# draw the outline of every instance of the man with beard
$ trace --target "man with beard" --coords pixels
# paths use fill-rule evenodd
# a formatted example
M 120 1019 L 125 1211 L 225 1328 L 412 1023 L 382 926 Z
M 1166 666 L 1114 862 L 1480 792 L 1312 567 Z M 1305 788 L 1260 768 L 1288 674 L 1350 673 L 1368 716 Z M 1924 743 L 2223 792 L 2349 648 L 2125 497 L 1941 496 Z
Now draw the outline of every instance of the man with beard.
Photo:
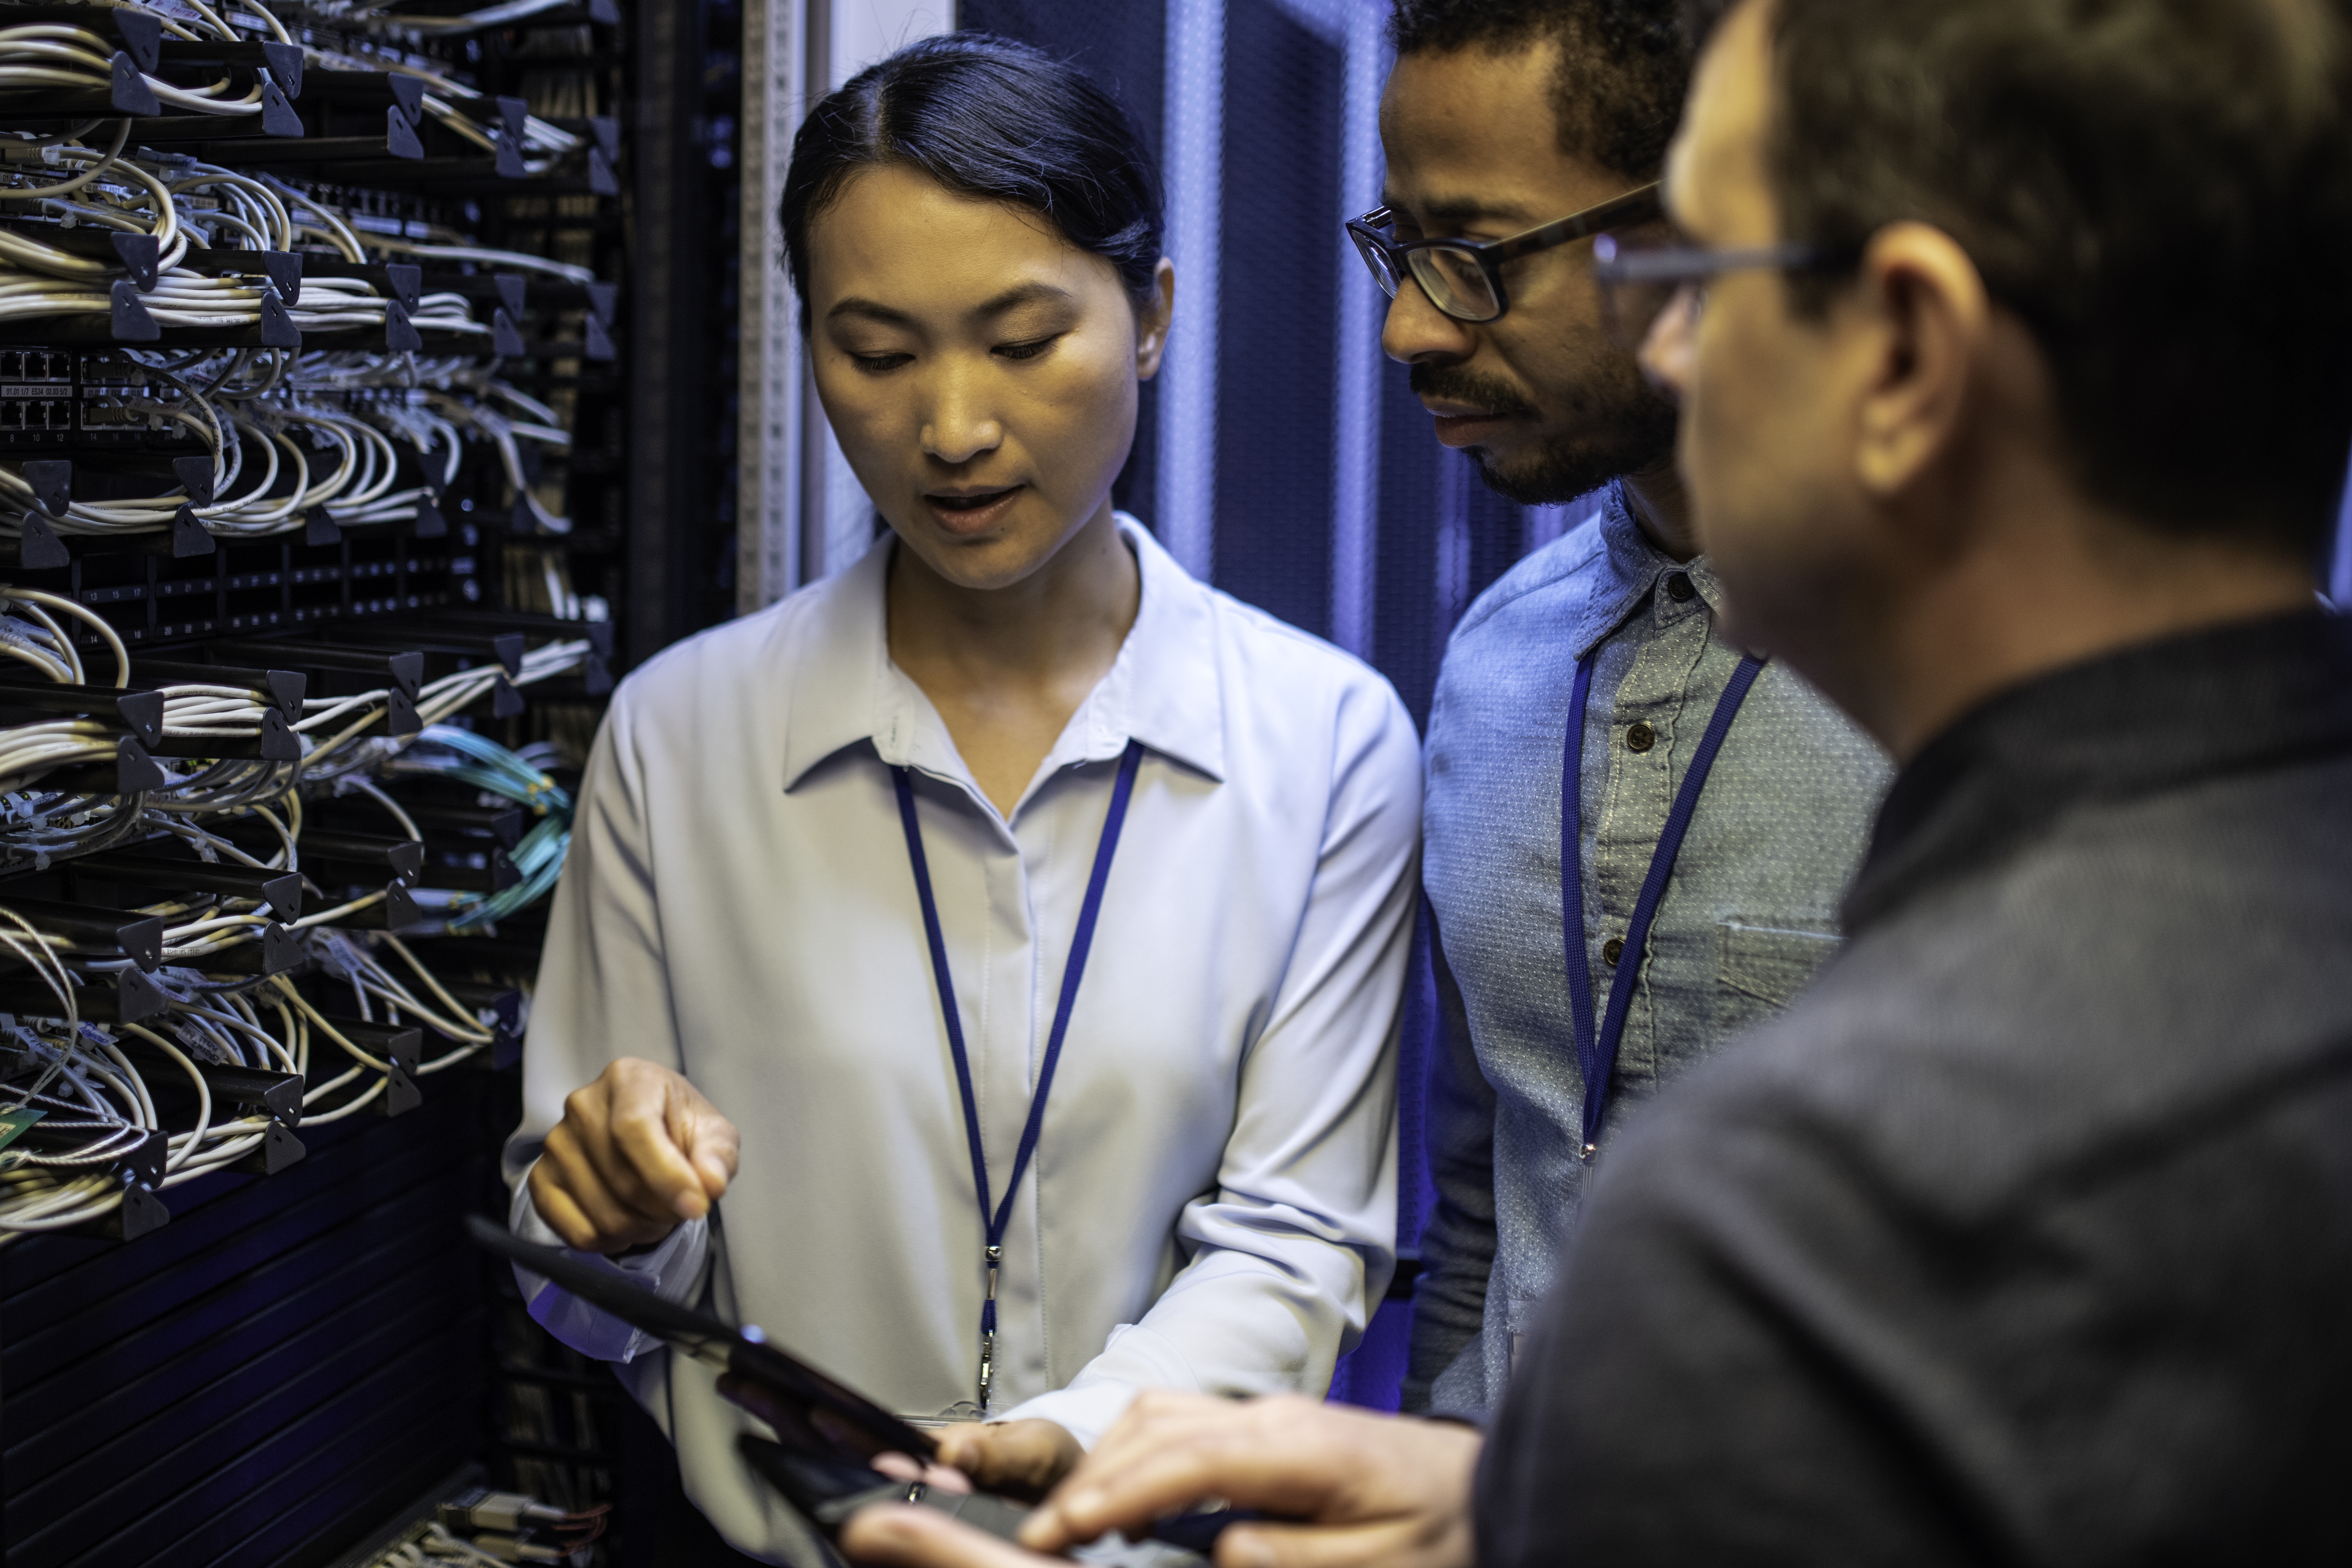
M 1490 487 L 1523 504 L 1558 504 L 1607 486 L 1598 516 L 1515 567 L 1474 604 L 1452 637 L 1430 717 L 1423 833 L 1444 1043 L 1430 1089 L 1430 1142 L 1439 1200 L 1423 1235 L 1405 1407 L 1477 1413 L 1497 1401 L 1591 1170 L 1636 1102 L 1793 997 L 1837 943 L 1836 911 L 1888 773 L 1878 749 L 1793 672 L 1753 659 L 1723 632 L 1716 575 L 1696 551 L 1673 456 L 1676 415 L 1604 330 L 1591 269 L 1595 235 L 1640 237 L 1662 224 L 1654 184 L 1682 105 L 1691 58 L 1674 0 L 1396 0 L 1390 28 L 1400 57 L 1381 104 L 1387 205 L 1350 227 L 1392 300 L 1382 342 L 1433 416 L 1439 440 L 1469 455 Z

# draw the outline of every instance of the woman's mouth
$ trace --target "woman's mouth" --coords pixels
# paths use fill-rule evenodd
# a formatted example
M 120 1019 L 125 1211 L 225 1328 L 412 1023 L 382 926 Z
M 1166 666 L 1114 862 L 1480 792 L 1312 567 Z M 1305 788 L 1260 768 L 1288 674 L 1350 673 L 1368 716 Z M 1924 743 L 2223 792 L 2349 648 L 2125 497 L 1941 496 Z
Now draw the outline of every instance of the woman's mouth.
M 973 487 L 925 493 L 924 500 L 930 513 L 942 528 L 953 534 L 968 536 L 982 532 L 1000 522 L 1026 486 L 1016 485 L 1005 487 Z

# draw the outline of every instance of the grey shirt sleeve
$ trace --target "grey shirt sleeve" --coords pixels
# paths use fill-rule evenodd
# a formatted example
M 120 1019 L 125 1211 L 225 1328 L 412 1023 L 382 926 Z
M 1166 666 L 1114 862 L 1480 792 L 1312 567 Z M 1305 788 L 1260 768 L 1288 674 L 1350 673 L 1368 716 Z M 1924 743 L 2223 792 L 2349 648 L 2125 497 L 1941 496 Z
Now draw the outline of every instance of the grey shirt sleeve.
M 1476 1061 L 1462 995 L 1444 957 L 1442 937 L 1432 914 L 1429 948 L 1436 984 L 1440 1039 L 1429 1076 L 1426 1104 L 1427 1142 L 1436 1202 L 1420 1238 L 1423 1272 L 1414 1293 L 1408 1373 L 1402 1390 L 1402 1409 L 1414 1413 L 1429 1408 L 1435 1382 L 1461 1357 L 1478 1358 L 1487 1286 L 1496 1247 L 1494 1167 L 1495 1093 Z

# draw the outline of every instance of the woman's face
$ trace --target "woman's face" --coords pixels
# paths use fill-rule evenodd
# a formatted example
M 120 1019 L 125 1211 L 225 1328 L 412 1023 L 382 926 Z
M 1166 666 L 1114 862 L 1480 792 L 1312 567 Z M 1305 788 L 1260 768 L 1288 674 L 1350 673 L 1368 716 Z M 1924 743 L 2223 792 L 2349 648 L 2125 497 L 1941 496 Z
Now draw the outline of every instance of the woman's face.
M 963 587 L 1001 588 L 1026 578 L 1109 504 L 1110 488 L 1132 445 L 1139 382 L 1156 372 L 1169 310 L 1166 262 L 1158 305 L 1139 319 L 1109 261 L 1070 246 L 1043 216 L 1003 204 L 962 196 L 907 165 L 885 164 L 857 174 L 810 226 L 811 355 L 817 392 L 847 460 L 891 529 L 935 572 Z

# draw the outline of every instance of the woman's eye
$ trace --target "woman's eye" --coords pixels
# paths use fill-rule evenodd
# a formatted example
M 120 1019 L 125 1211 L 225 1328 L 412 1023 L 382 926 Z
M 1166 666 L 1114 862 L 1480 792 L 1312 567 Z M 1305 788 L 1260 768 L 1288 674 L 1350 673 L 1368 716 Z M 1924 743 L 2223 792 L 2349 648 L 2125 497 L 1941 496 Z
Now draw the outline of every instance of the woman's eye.
M 859 370 L 871 374 L 880 374 L 896 368 L 910 361 L 912 356 L 902 353 L 864 354 L 852 352 L 847 355 Z
M 1002 345 L 995 351 L 1001 356 L 1015 360 L 1028 360 L 1042 354 L 1057 341 L 1059 334 L 1023 342 Z

